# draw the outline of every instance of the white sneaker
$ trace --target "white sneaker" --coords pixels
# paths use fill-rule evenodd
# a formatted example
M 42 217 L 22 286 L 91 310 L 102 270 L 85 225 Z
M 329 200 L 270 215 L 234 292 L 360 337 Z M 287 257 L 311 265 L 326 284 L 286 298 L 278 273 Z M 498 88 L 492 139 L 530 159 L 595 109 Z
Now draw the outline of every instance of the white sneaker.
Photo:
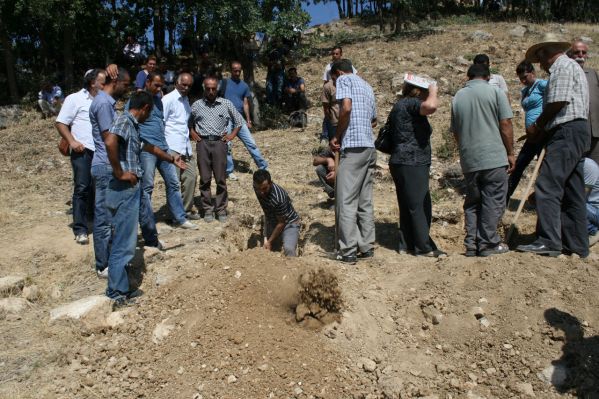
M 178 225 L 177 227 L 179 228 L 193 230 L 197 230 L 199 227 L 195 224 L 190 222 L 190 221 L 186 221 L 183 223 Z
M 238 181 L 238 177 L 233 173 L 231 173 L 227 176 L 227 180 L 228 179 L 232 181 Z
M 89 239 L 87 234 L 80 234 L 76 235 L 75 239 L 78 244 L 85 245 L 89 243 Z
M 101 271 L 97 270 L 96 271 L 97 277 L 100 278 L 104 279 L 108 279 L 108 267 L 107 267 Z

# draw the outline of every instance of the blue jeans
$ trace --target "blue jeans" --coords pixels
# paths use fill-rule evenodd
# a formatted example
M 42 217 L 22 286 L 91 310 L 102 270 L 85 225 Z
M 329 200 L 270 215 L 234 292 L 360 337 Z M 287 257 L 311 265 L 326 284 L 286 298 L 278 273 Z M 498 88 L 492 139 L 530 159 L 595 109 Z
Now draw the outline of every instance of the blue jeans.
M 268 165 L 267 161 L 263 158 L 261 153 L 257 146 L 255 141 L 246 123 L 243 122 L 242 126 L 237 136 L 243 143 L 259 169 L 267 169 Z M 233 160 L 230 149 L 227 154 L 227 162 L 226 171 L 227 175 L 233 173 L 234 167 Z M 232 129 L 232 123 L 229 123 L 228 132 L 230 133 Z
M 108 267 L 108 286 L 105 294 L 110 298 L 115 299 L 127 295 L 130 291 L 127 269 L 135 254 L 137 238 L 137 232 L 141 195 L 141 186 L 138 182 L 134 187 L 128 182 L 121 181 L 113 177 L 110 181 L 106 193 L 106 206 L 111 215 L 113 231 Z
M 330 141 L 335 135 L 336 133 L 336 126 L 333 125 L 329 119 L 325 117 L 323 120 L 323 126 L 321 135 L 320 139 L 326 139 Z
M 140 219 L 143 227 L 145 215 L 151 215 L 153 219 L 153 211 L 151 201 L 154 185 L 155 170 L 157 168 L 165 183 L 168 208 L 173 216 L 174 223 L 178 225 L 186 222 L 186 216 L 180 190 L 180 185 L 175 165 L 159 159 L 154 155 L 143 150 L 140 156 L 141 163 L 144 174 L 141 181 L 142 185 L 142 201 Z
M 594 235 L 598 233 L 599 229 L 599 208 L 587 203 L 586 205 L 587 215 L 587 228 L 589 235 Z
M 87 149 L 80 153 L 72 151 L 70 156 L 73 173 L 74 189 L 72 198 L 73 214 L 73 233 L 76 235 L 88 233 L 88 211 L 93 200 L 94 195 L 91 172 L 91 164 L 94 152 Z
M 95 257 L 95 266 L 98 271 L 104 270 L 108 265 L 109 252 L 110 248 L 111 228 L 111 217 L 110 213 L 106 207 L 106 192 L 110 180 L 112 176 L 112 169 L 110 165 L 96 165 L 91 167 L 91 173 L 95 188 L 95 202 L 93 232 L 93 238 Z

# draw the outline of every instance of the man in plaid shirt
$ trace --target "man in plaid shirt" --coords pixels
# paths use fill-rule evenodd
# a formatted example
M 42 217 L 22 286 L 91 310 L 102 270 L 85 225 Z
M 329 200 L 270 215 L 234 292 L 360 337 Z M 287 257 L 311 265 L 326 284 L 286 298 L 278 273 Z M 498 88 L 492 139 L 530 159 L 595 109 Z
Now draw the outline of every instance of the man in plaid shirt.
M 343 59 L 334 62 L 331 68 L 331 75 L 336 75 L 336 100 L 340 103 L 339 117 L 336 134 L 330 141 L 331 151 L 341 151 L 336 180 L 336 206 L 338 241 L 338 249 L 337 260 L 348 263 L 355 263 L 357 258 L 368 258 L 374 255 L 375 226 L 374 221 L 372 192 L 373 186 L 373 175 L 376 162 L 376 151 L 374 147 L 373 128 L 377 125 L 376 105 L 373 90 L 363 79 L 354 74 L 350 60 Z
M 106 196 L 106 206 L 111 214 L 113 231 L 108 266 L 108 286 L 105 294 L 115 301 L 115 306 L 125 305 L 137 292 L 130 287 L 126 269 L 134 257 L 137 238 L 137 229 L 141 199 L 141 190 L 139 181 L 143 175 L 140 159 L 140 154 L 142 150 L 149 152 L 162 160 L 173 163 L 181 169 L 185 169 L 185 164 L 179 156 L 169 155 L 156 146 L 141 141 L 139 131 L 139 124 L 148 119 L 154 105 L 152 97 L 149 93 L 140 91 L 132 95 L 129 104 L 129 110 L 117 117 L 109 131 L 104 138 L 108 158 L 113 170 L 113 175 L 109 181 Z
M 545 94 L 543 111 L 535 123 L 526 129 L 529 140 L 546 142 L 546 155 L 536 182 L 537 230 L 537 238 L 532 244 L 517 246 L 519 251 L 530 252 L 548 256 L 558 256 L 563 252 L 586 257 L 589 253 L 589 245 L 586 224 L 586 217 L 584 175 L 584 155 L 590 148 L 591 139 L 587 121 L 589 108 L 589 97 L 588 86 L 584 71 L 576 62 L 568 57 L 565 52 L 570 46 L 569 42 L 548 41 L 531 46 L 526 54 L 526 59 L 531 62 L 540 62 L 541 67 L 550 74 Z

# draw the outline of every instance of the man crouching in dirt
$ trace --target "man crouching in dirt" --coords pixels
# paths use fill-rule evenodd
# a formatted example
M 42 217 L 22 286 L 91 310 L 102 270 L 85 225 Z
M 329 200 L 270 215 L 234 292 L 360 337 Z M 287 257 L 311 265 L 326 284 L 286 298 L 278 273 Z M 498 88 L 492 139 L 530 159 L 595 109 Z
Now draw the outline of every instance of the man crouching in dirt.
M 106 191 L 106 207 L 111 214 L 113 231 L 112 240 L 108 264 L 108 286 L 105 294 L 116 302 L 113 304 L 117 307 L 128 304 L 131 298 L 139 295 L 139 291 L 130 289 L 126 268 L 134 257 L 137 238 L 137 229 L 141 199 L 141 188 L 139 182 L 143 175 L 140 159 L 140 154 L 142 150 L 149 152 L 164 161 L 173 163 L 183 170 L 186 166 L 179 156 L 170 155 L 154 145 L 140 141 L 139 125 L 148 119 L 154 106 L 153 98 L 148 92 L 136 92 L 130 97 L 129 110 L 116 118 L 111 128 L 104 138 L 107 153 L 113 172 Z
M 265 170 L 257 170 L 253 175 L 253 184 L 256 195 L 265 215 L 264 244 L 264 248 L 268 250 L 279 250 L 282 242 L 283 249 L 286 256 L 293 257 L 297 257 L 297 245 L 299 237 L 300 225 L 299 217 L 292 205 L 291 199 L 285 190 L 276 184 L 272 182 L 271 177 L 269 172 Z

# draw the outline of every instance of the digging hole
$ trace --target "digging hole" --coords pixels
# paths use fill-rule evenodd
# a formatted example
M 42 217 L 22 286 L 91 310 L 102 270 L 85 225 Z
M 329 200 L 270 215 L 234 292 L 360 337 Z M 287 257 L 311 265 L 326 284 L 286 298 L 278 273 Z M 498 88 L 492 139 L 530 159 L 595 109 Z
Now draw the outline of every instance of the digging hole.
M 318 329 L 327 324 L 341 321 L 341 312 L 343 305 L 342 295 L 337 276 L 330 271 L 322 268 L 308 271 L 300 275 L 299 280 L 298 303 L 295 308 L 295 313 L 296 321 L 304 327 L 311 329 Z

